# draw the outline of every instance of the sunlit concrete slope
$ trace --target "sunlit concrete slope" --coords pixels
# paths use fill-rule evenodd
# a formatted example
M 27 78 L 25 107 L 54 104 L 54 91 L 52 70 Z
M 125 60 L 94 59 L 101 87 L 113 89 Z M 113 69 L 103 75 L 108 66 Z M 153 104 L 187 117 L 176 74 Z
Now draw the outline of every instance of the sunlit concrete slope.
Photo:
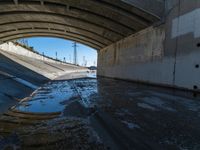
M 48 58 L 32 51 L 15 44 L 11 42 L 7 43 L 0 45 L 0 53 L 8 58 L 13 61 L 39 74 L 44 76 L 45 77 L 50 79 L 54 79 L 61 75 L 68 73 L 80 71 L 86 71 L 86 69 L 82 67 L 77 66 L 70 64 L 65 63 L 57 61 L 53 59 Z
M 69 64 L 59 62 L 42 56 L 36 53 L 30 51 L 18 45 L 18 46 L 12 43 L 7 43 L 0 46 L 0 113 L 6 110 L 20 99 L 24 98 L 32 92 L 37 88 L 48 81 L 58 77 L 65 74 L 75 72 L 85 72 L 87 69 Z

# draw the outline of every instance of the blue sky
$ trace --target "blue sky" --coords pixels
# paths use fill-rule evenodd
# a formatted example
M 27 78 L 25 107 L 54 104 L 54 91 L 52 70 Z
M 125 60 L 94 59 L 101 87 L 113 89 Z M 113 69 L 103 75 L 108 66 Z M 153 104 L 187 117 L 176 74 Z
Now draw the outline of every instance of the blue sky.
M 73 60 L 73 56 L 74 48 L 72 47 L 73 45 L 73 41 L 66 40 L 57 38 L 41 37 L 34 37 L 30 38 L 27 38 L 28 42 L 28 45 L 34 47 L 34 51 L 35 50 L 42 54 L 44 51 L 44 54 L 51 57 L 56 58 L 56 51 L 58 59 L 63 60 L 64 56 L 65 57 L 67 62 L 70 62 L 70 59 L 72 64 Z M 86 61 L 87 59 L 87 66 L 91 66 L 95 64 L 96 67 L 97 61 L 97 54 L 96 50 L 87 46 L 77 43 L 78 48 L 77 46 L 78 63 L 79 65 L 83 65 L 83 58 L 84 56 Z

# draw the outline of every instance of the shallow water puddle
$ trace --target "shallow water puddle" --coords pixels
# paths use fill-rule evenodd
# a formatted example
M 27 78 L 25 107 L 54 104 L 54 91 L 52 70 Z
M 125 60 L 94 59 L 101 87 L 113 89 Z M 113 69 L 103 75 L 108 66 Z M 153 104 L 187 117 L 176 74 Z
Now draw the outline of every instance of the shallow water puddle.
M 61 82 L 59 81 L 57 82 L 51 82 L 38 89 L 32 97 L 32 98 L 27 101 L 22 102 L 17 105 L 14 109 L 18 111 L 26 112 L 39 113 L 43 113 L 58 112 L 62 111 L 65 107 L 66 106 L 62 105 L 62 102 L 69 99 L 75 95 L 73 88 L 70 85 L 68 81 Z

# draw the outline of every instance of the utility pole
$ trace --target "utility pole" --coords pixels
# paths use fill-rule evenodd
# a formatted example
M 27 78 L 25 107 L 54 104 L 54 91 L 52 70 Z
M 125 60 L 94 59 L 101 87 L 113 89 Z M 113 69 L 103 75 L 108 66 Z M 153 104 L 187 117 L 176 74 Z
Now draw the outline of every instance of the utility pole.
M 85 68 L 86 64 L 86 60 L 84 55 L 83 57 L 83 65 Z
M 69 63 L 71 63 L 71 55 L 69 55 Z
M 56 53 L 56 61 L 57 59 L 57 51 Z
M 74 51 L 74 62 L 73 62 L 76 66 L 78 64 L 77 59 L 77 43 L 75 42 L 73 43 Z
M 42 52 L 43 60 L 44 62 L 44 52 Z

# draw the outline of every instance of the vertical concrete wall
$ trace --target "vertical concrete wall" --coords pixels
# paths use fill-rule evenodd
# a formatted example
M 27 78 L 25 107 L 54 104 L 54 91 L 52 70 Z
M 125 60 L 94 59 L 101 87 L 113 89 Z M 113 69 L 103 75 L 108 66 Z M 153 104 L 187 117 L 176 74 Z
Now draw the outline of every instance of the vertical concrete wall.
M 166 21 L 166 34 L 165 53 L 165 57 L 174 57 L 174 79 L 173 84 L 176 86 L 192 89 L 198 90 L 200 87 L 200 68 L 197 67 L 200 65 L 200 47 L 197 45 L 200 41 L 200 1 L 193 0 L 187 1 L 189 0 L 176 0 L 176 1 L 171 9 Z
M 164 84 L 168 84 L 168 83 L 172 84 L 172 77 L 173 67 L 172 58 L 167 59 L 163 59 L 164 49 L 163 45 L 165 37 L 165 33 L 164 26 L 155 27 L 155 28 L 151 27 L 140 32 L 127 38 L 116 43 L 106 48 L 101 50 L 98 54 L 98 75 L 117 78 L 146 82 L 160 83 Z
M 102 76 L 139 81 L 156 84 L 198 90 L 200 87 L 200 1 L 190 0 L 192 1 L 184 0 L 177 1 L 168 0 L 166 3 L 166 9 L 165 24 L 155 27 L 151 27 L 120 41 L 101 50 L 98 54 L 98 75 Z

